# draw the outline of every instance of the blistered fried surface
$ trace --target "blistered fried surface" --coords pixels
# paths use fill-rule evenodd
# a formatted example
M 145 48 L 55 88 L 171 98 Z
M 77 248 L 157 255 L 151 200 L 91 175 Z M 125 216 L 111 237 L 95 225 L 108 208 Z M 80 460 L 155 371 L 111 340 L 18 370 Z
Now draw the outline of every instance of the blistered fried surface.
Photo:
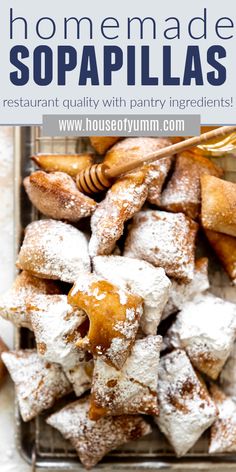
M 201 179 L 201 191 L 202 199 L 201 218 L 204 228 L 236 237 L 236 183 L 227 181 L 211 176 L 203 176 Z
M 91 219 L 91 224 L 92 234 L 89 245 L 89 252 L 92 257 L 99 255 L 108 255 L 112 253 L 118 240 L 123 234 L 125 222 L 132 218 L 136 212 L 140 210 L 144 203 L 147 197 L 147 187 L 145 181 L 145 175 L 142 171 L 130 174 L 129 174 L 117 180 L 113 186 L 108 191 L 103 201 L 99 203 Z
M 95 211 L 96 203 L 93 199 L 85 195 L 79 191 L 73 179 L 65 173 L 60 172 L 48 173 L 41 171 L 37 171 L 24 179 L 24 186 L 29 198 L 35 207 L 45 216 L 58 220 L 66 220 L 72 222 L 76 222 L 83 218 L 91 215 Z
M 108 363 L 120 369 L 129 355 L 137 333 L 141 316 L 143 312 L 142 304 L 143 302 L 141 297 L 130 293 L 121 289 L 107 281 L 100 278 L 94 275 L 89 275 L 79 278 L 71 290 L 68 297 L 69 303 L 73 306 L 83 310 L 87 315 L 89 319 L 89 330 L 87 335 L 82 340 L 77 342 L 77 347 L 87 350 L 93 355 L 100 356 Z

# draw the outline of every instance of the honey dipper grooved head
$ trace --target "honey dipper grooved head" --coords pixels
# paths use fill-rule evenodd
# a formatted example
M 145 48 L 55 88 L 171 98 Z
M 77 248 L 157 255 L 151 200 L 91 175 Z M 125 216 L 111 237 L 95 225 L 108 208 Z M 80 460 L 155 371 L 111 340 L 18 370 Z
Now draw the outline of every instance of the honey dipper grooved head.
M 77 175 L 76 181 L 78 189 L 82 192 L 87 194 L 96 193 L 106 189 L 110 187 L 111 181 L 107 178 L 106 173 L 108 166 L 101 164 L 96 164 L 84 170 Z

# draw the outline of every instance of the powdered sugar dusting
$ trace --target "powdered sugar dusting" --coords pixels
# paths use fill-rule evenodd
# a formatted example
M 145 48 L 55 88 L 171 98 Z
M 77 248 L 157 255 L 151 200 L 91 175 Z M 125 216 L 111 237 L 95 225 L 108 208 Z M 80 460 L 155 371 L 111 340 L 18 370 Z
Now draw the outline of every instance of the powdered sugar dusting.
M 70 225 L 59 221 L 51 220 L 40 220 L 32 223 L 27 226 L 24 240 L 17 261 L 17 266 L 22 269 L 30 271 L 34 275 L 38 277 L 52 279 L 58 279 L 72 284 L 79 276 L 82 271 L 90 272 L 90 261 L 88 253 L 88 245 L 86 237 L 82 232 Z
M 145 183 L 145 173 L 141 172 L 126 175 L 117 181 L 108 191 L 104 200 L 100 203 L 92 216 L 91 221 L 92 236 L 89 245 L 89 251 L 91 256 L 111 254 L 115 247 L 117 241 L 123 233 L 124 227 L 124 223 L 132 217 L 143 205 L 147 196 L 147 186 Z
M 81 395 L 90 388 L 92 375 L 92 361 L 85 362 L 85 352 L 76 348 L 76 342 L 82 338 L 80 331 L 81 326 L 87 318 L 83 311 L 74 309 L 68 304 L 66 295 L 55 295 L 53 296 L 40 296 L 36 299 L 37 305 L 31 315 L 32 324 L 37 343 L 38 353 L 47 361 L 57 363 L 61 365 L 69 380 L 77 396 Z
M 48 173 L 41 171 L 36 171 L 24 179 L 24 185 L 27 193 L 34 206 L 43 214 L 51 218 L 59 220 L 64 220 L 75 222 L 87 216 L 90 216 L 96 207 L 96 202 L 79 191 L 74 180 L 68 175 L 62 172 Z
M 32 324 L 36 339 L 39 354 L 46 360 L 50 362 L 56 362 L 63 366 L 64 369 L 72 369 L 80 362 L 84 360 L 84 354 L 76 349 L 76 341 L 81 338 L 79 328 L 86 319 L 85 313 L 80 310 L 75 310 L 68 304 L 66 295 L 45 296 L 38 296 L 36 300 L 37 304 L 31 316 Z
M 140 295 L 144 300 L 144 311 L 141 320 L 141 326 L 145 334 L 156 334 L 157 329 L 163 309 L 167 301 L 170 287 L 170 282 L 162 268 L 157 268 L 145 261 L 119 256 L 98 256 L 93 259 L 93 266 L 96 273 L 124 289 Z
M 171 140 L 164 138 L 140 137 L 134 137 L 132 138 L 127 138 L 120 141 L 107 152 L 104 162 L 110 166 L 115 166 L 122 165 L 122 163 L 127 161 L 131 162 L 138 159 L 143 159 L 145 156 L 157 151 L 171 144 Z M 148 200 L 150 203 L 158 205 L 160 202 L 160 198 L 161 190 L 168 172 L 170 168 L 172 160 L 172 156 L 148 164 L 144 164 L 141 170 L 146 173 L 146 184 L 148 187 Z
M 190 302 L 186 303 L 183 309 L 178 315 L 176 320 L 168 331 L 165 341 L 175 347 L 180 347 L 185 349 L 194 366 L 215 380 L 222 369 L 224 364 L 231 352 L 236 335 L 236 304 L 231 303 L 223 300 L 210 294 L 202 294 L 197 296 Z
M 67 394 L 71 391 L 71 386 L 60 366 L 56 364 L 51 364 L 42 360 L 37 354 L 36 350 L 21 350 L 17 351 L 6 352 L 2 354 L 2 358 L 16 386 L 16 392 L 22 417 L 24 421 L 29 421 L 43 411 L 51 407 L 56 400 Z
M 224 171 L 215 165 L 208 159 L 202 156 L 199 156 L 189 152 L 184 152 L 177 156 L 175 162 L 175 169 L 171 178 L 161 196 L 161 207 L 164 209 L 175 212 L 182 212 L 194 219 L 198 217 L 200 212 L 200 201 L 201 197 L 200 178 L 203 175 L 212 175 L 221 176 Z
M 201 435 L 215 420 L 217 416 L 217 409 L 214 403 L 211 399 L 204 384 L 198 378 L 185 352 L 180 350 L 176 350 L 160 359 L 158 387 L 158 395 L 160 411 L 156 421 L 160 429 L 165 435 L 174 448 L 177 455 L 182 456 L 192 447 Z
M 173 156 L 168 156 L 170 157 L 163 158 L 152 163 L 148 165 L 148 175 L 147 180 L 149 188 L 148 193 L 148 199 L 147 199 L 150 203 L 155 205 L 160 206 L 161 200 L 161 191 L 166 178 L 171 166 L 173 160 Z M 160 148 L 171 144 L 168 140 L 162 140 L 165 142 L 164 146 L 160 146 Z
M 150 426 L 143 420 L 141 416 L 127 416 L 102 418 L 97 421 L 90 420 L 88 414 L 89 406 L 89 402 L 86 398 L 70 404 L 47 419 L 47 423 L 60 431 L 66 439 L 69 439 L 76 450 L 82 463 L 86 468 L 90 468 L 94 466 L 102 459 L 105 454 L 123 444 L 131 440 L 137 439 L 151 432 Z
M 181 283 L 173 279 L 171 281 L 171 286 L 169 294 L 169 298 L 163 312 L 162 319 L 166 318 L 171 314 L 183 308 L 186 302 L 190 301 L 194 296 L 209 289 L 210 286 L 208 276 L 208 258 L 201 258 L 196 261 L 195 266 L 194 277 L 192 281 L 187 284 Z
M 225 393 L 230 396 L 236 401 L 236 344 L 235 342 L 231 351 L 230 355 L 227 360 L 220 375 L 220 383 Z
M 78 365 L 72 368 L 68 369 L 64 369 L 64 371 L 66 375 L 73 387 L 74 393 L 75 391 L 76 396 L 80 396 L 84 393 L 91 388 L 91 384 L 93 373 L 93 360 L 91 359 L 92 360 L 81 362 L 79 362 Z
M 95 366 L 92 389 L 92 397 L 91 414 L 97 414 L 96 408 L 105 409 L 105 415 L 140 414 L 158 414 L 157 399 L 157 377 L 159 358 L 159 354 L 162 338 L 159 336 L 149 336 L 136 341 L 129 357 L 120 371 L 111 366 L 108 366 L 101 358 L 97 358 L 95 362 Z
M 76 282 L 70 292 L 68 298 L 69 302 L 74 306 L 84 310 L 88 316 L 90 323 L 88 334 L 79 345 L 83 348 L 88 350 L 94 355 L 102 356 L 105 361 L 120 369 L 128 356 L 135 339 L 138 330 L 140 319 L 143 313 L 142 298 L 120 288 L 108 281 L 101 278 L 95 274 L 83 274 Z M 100 296 L 101 292 L 103 296 Z
M 124 256 L 143 259 L 158 267 L 162 267 L 169 276 L 185 282 L 189 282 L 193 279 L 194 273 L 194 261 L 195 239 L 198 225 L 181 213 L 172 214 L 167 212 L 153 211 L 150 210 L 145 212 L 140 212 L 134 216 L 133 221 L 130 226 L 125 245 L 125 249 Z
M 10 321 L 18 327 L 26 327 L 32 330 L 31 321 L 31 308 L 34 307 L 34 299 L 40 294 L 58 294 L 59 290 L 55 283 L 52 281 L 40 279 L 32 276 L 24 271 L 17 276 L 13 284 L 12 288 L 2 295 L 0 297 L 0 316 Z
M 217 419 L 211 428 L 211 435 L 210 440 L 209 453 L 215 453 L 236 452 L 236 405 L 234 401 L 229 397 L 225 396 L 223 392 L 215 385 L 212 385 L 210 391 L 213 398 L 219 411 L 219 415 Z

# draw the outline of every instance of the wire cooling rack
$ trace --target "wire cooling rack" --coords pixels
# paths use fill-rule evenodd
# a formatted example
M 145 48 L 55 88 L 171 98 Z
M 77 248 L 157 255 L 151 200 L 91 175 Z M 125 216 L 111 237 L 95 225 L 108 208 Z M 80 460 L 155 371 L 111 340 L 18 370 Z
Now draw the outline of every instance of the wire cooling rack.
M 191 451 L 182 459 L 176 459 L 171 448 L 161 433 L 154 427 L 153 434 L 136 442 L 130 443 L 110 454 L 97 466 L 97 470 L 146 470 L 151 471 L 168 468 L 174 470 L 215 470 L 219 467 L 225 470 L 236 470 L 236 456 L 231 454 L 214 456 L 207 453 L 208 447 L 208 433 L 204 434 Z M 38 219 L 39 215 L 30 203 L 22 187 L 22 179 L 33 170 L 34 166 L 29 157 L 36 153 L 65 153 L 72 154 L 91 150 L 88 138 L 63 137 L 53 138 L 41 136 L 41 131 L 39 127 L 22 127 L 16 128 L 15 137 L 15 247 L 17 254 L 22 237 L 23 228 L 33 220 Z M 82 469 L 79 461 L 69 442 L 65 441 L 59 433 L 45 423 L 45 414 L 27 423 L 22 422 L 16 405 L 16 431 L 17 445 L 21 454 L 32 466 L 32 470 L 39 468 L 46 470 L 65 470 L 69 471 Z M 236 302 L 235 288 L 231 287 L 227 277 L 215 261 L 213 273 L 211 274 L 212 290 L 215 294 Z M 229 156 L 222 158 L 213 158 L 224 168 L 226 178 L 236 182 L 236 157 Z M 33 334 L 24 328 L 16 331 L 16 348 L 31 348 L 34 344 Z

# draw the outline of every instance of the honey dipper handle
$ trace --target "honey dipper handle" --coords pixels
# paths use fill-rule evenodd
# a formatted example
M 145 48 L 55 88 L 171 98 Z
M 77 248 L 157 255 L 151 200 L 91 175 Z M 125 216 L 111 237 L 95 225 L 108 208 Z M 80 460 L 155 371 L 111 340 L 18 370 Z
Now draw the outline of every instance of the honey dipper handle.
M 108 180 L 118 177 L 123 174 L 133 170 L 143 165 L 148 164 L 158 159 L 162 158 L 179 153 L 186 150 L 199 145 L 216 138 L 223 138 L 228 135 L 236 131 L 236 126 L 224 126 L 219 128 L 185 140 L 176 144 L 168 146 L 157 151 L 146 155 L 145 158 L 140 159 L 136 161 L 129 162 L 112 168 L 108 168 L 104 169 L 105 175 Z
M 90 194 L 102 191 L 110 187 L 114 179 L 139 167 L 157 160 L 186 150 L 198 145 L 203 144 L 212 139 L 218 138 L 222 138 L 236 131 L 236 126 L 225 126 L 198 136 L 190 138 L 186 140 L 173 145 L 168 146 L 156 152 L 148 154 L 144 158 L 134 161 L 122 164 L 122 165 L 111 168 L 105 164 L 96 164 L 87 168 L 78 174 L 76 178 L 77 187 L 82 192 L 86 194 Z

